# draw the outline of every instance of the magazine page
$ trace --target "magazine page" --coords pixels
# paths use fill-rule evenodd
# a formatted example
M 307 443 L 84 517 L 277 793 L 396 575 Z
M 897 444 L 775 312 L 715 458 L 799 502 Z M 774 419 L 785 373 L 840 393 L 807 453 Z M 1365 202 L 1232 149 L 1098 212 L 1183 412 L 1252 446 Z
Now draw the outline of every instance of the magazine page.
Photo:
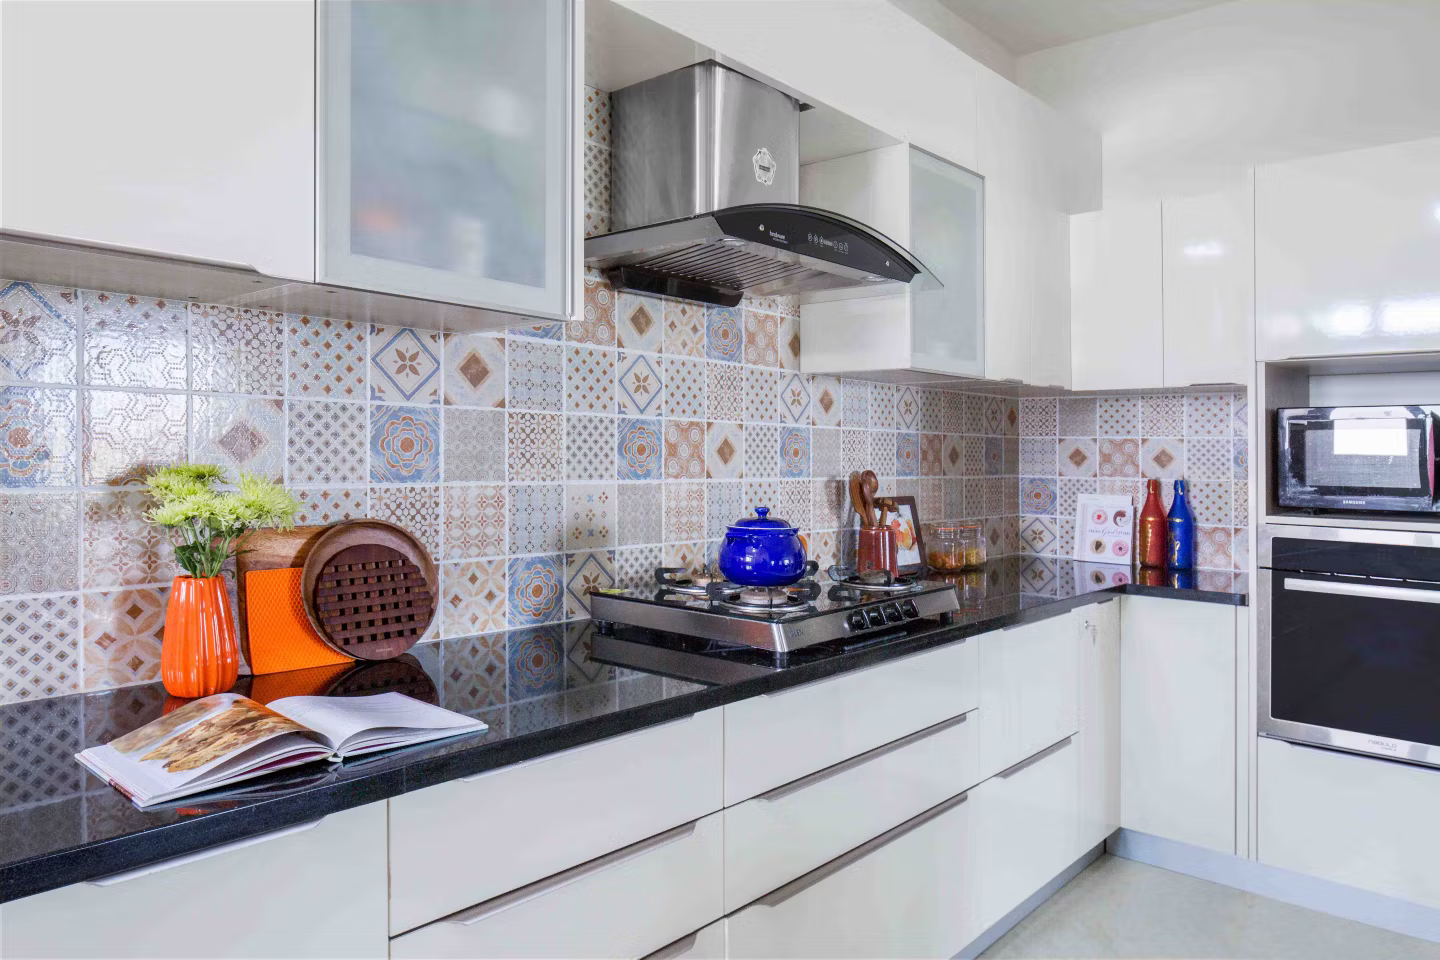
M 489 727 L 482 722 L 395 692 L 358 697 L 291 697 L 273 701 L 269 708 L 304 726 L 322 733 L 335 747 L 336 755 L 343 757 L 468 733 L 485 731 Z
M 238 778 L 330 755 L 332 751 L 324 736 L 248 698 L 228 693 L 196 700 L 105 745 L 90 748 L 76 757 L 88 767 L 142 802 L 194 792 Z

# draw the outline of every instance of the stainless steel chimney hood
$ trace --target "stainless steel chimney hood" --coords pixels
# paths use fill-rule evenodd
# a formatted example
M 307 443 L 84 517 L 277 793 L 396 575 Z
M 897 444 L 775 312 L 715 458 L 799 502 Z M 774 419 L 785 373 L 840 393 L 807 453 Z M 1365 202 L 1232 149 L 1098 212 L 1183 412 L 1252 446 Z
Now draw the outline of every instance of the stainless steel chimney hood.
M 585 240 L 585 264 L 603 270 L 614 287 L 732 307 L 746 294 L 784 295 L 836 288 L 899 283 L 940 286 L 919 261 L 876 230 L 842 215 L 799 205 L 799 115 L 803 106 L 786 93 L 709 60 L 612 93 L 612 232 Z

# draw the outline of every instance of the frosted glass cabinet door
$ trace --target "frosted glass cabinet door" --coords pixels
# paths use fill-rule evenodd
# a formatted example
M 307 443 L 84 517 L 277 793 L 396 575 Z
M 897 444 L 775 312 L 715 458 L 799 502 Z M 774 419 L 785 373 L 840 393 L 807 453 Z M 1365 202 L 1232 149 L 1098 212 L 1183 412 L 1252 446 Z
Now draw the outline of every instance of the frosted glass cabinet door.
M 910 151 L 910 250 L 934 274 L 944 287 L 912 291 L 912 367 L 924 370 L 979 377 L 984 375 L 983 268 L 982 234 L 984 191 L 983 178 L 913 147 Z
M 320 197 L 319 277 L 322 282 L 558 319 L 568 317 L 572 256 L 572 7 L 569 0 L 433 0 L 423 3 L 379 3 L 332 0 L 320 4 Z

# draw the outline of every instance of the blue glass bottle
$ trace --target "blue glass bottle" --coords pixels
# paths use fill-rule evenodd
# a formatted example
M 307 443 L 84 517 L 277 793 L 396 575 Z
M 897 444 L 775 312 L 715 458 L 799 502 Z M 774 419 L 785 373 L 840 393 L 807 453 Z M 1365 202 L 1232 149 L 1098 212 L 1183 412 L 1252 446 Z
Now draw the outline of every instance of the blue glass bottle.
M 1195 531 L 1194 518 L 1186 497 L 1186 480 L 1175 480 L 1173 502 L 1167 518 L 1167 540 L 1166 545 L 1167 567 L 1171 569 L 1188 570 L 1194 567 Z

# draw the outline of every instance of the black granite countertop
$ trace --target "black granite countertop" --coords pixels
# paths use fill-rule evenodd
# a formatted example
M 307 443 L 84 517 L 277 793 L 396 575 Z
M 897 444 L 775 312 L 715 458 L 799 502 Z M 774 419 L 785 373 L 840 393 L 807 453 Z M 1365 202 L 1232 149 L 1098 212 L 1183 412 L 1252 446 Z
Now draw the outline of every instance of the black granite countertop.
M 236 690 L 266 701 L 296 694 L 377 692 L 395 688 L 488 722 L 488 733 L 332 765 L 314 765 L 272 775 L 221 795 L 193 798 L 177 805 L 141 810 L 72 759 L 87 746 L 105 743 L 160 716 L 167 700 L 160 683 L 0 706 L 0 903 L 320 818 L 324 815 L 663 722 L 775 690 L 843 673 L 1003 627 L 1047 618 L 1116 593 L 1147 594 L 1243 606 L 1249 589 L 1243 575 L 1201 572 L 1153 586 L 1142 586 L 1123 568 L 1036 557 L 996 559 L 961 584 L 963 610 L 949 626 L 922 629 L 898 640 L 850 652 L 814 646 L 782 666 L 760 658 L 724 682 L 686 680 L 687 668 L 668 663 L 664 672 L 617 666 L 596 657 L 593 624 L 578 622 L 422 644 L 402 661 L 242 679 Z

